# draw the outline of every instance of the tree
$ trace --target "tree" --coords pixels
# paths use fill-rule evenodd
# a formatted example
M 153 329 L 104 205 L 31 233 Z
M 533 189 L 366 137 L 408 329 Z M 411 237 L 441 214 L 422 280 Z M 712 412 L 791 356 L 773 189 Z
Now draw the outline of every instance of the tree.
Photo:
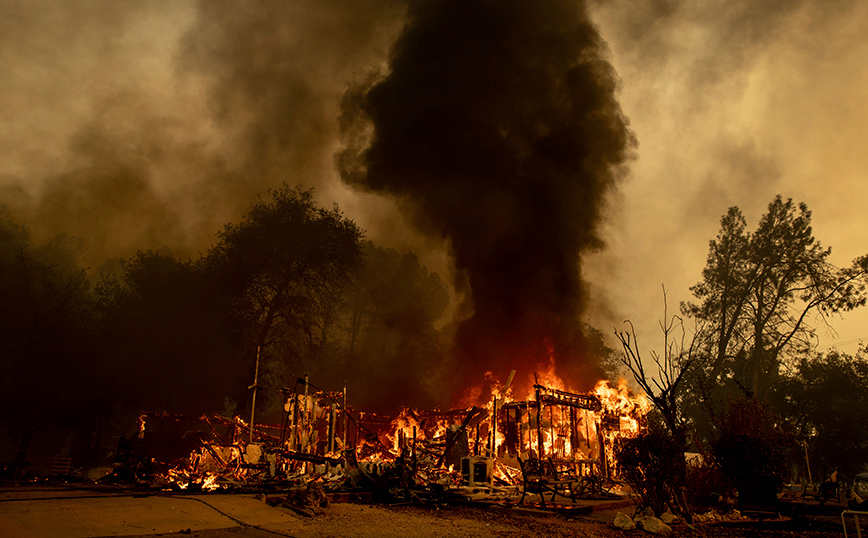
M 93 382 L 92 340 L 94 323 L 92 294 L 84 270 L 77 265 L 82 246 L 81 241 L 62 234 L 42 245 L 32 246 L 27 230 L 13 223 L 4 208 L 0 207 L 0 426 L 18 438 L 18 450 L 13 473 L 23 469 L 33 436 L 39 431 L 50 427 L 78 425 L 100 404 L 100 392 Z
M 642 358 L 632 323 L 628 321 L 630 332 L 616 331 L 616 335 L 623 347 L 621 362 L 632 374 L 635 381 L 651 401 L 662 422 L 662 426 L 651 428 L 632 439 L 623 439 L 618 450 L 625 459 L 623 465 L 631 466 L 626 472 L 626 476 L 645 477 L 634 484 L 643 492 L 645 502 L 650 504 L 656 511 L 661 511 L 665 502 L 674 502 L 678 510 L 691 520 L 685 497 L 679 493 L 684 491 L 686 476 L 686 462 L 683 455 L 688 447 L 688 423 L 682 408 L 687 376 L 700 357 L 696 331 L 689 339 L 682 318 L 678 316 L 669 317 L 664 287 L 664 318 L 659 322 L 663 335 L 663 354 L 651 351 L 651 357 L 656 367 L 656 372 L 648 371 Z M 650 450 L 655 454 L 642 455 Z
M 582 325 L 582 331 L 587 341 L 587 348 L 590 356 L 598 361 L 602 375 L 600 379 L 606 379 L 616 384 L 622 375 L 622 368 L 621 353 L 607 344 L 604 333 L 586 321 Z
M 745 232 L 746 221 L 738 207 L 731 207 L 721 220 L 721 231 L 711 243 L 702 281 L 690 288 L 698 302 L 682 303 L 682 311 L 700 322 L 707 360 L 695 381 L 696 391 L 705 392 L 722 385 L 731 392 L 736 386 L 746 393 L 767 401 L 778 380 L 781 365 L 790 357 L 809 346 L 815 333 L 808 321 L 813 314 L 828 326 L 831 314 L 849 310 L 865 304 L 864 287 L 867 264 L 865 257 L 857 259 L 850 268 L 840 269 L 828 261 L 832 249 L 822 247 L 812 235 L 811 213 L 806 206 L 777 196 L 769 205 L 754 233 Z M 697 397 L 721 401 L 706 393 Z
M 413 253 L 401 253 L 394 249 L 378 247 L 369 241 L 363 244 L 363 266 L 358 276 L 346 290 L 344 305 L 333 341 L 342 348 L 341 355 L 344 359 L 342 371 L 343 380 L 352 379 L 354 387 L 363 390 L 357 401 L 367 409 L 384 411 L 399 403 L 406 405 L 442 405 L 442 386 L 430 387 L 443 355 L 439 331 L 434 327 L 448 305 L 449 297 L 446 286 L 438 275 L 427 270 Z
M 712 441 L 714 458 L 732 488 L 736 488 L 739 474 L 767 474 L 774 475 L 780 483 L 785 479 L 788 468 L 787 457 L 794 445 L 791 427 L 766 403 L 750 397 L 729 401 L 725 412 L 718 417 L 716 430 Z
M 113 368 L 103 373 L 106 379 L 125 388 L 123 398 L 128 411 L 135 413 L 146 410 L 198 413 L 221 411 L 226 394 L 230 394 L 246 371 L 241 365 L 243 356 L 240 321 L 230 307 L 218 282 L 201 262 L 177 260 L 167 248 L 159 251 L 141 251 L 121 262 L 119 275 L 106 275 L 96 288 L 100 303 L 102 353 L 111 356 Z
M 204 262 L 213 273 L 220 288 L 246 328 L 246 360 L 252 380 L 254 358 L 258 348 L 270 368 L 279 368 L 287 357 L 301 363 L 318 361 L 344 287 L 351 282 L 360 264 L 360 244 L 362 233 L 356 224 L 345 217 L 336 206 L 329 210 L 317 206 L 313 198 L 313 191 L 285 185 L 270 192 L 270 200 L 258 200 L 239 224 L 228 224 L 218 235 L 218 242 L 209 252 Z M 279 362 L 275 356 L 278 348 L 283 356 Z
M 661 416 L 666 429 L 673 438 L 677 439 L 684 449 L 687 445 L 687 422 L 681 407 L 686 386 L 687 374 L 700 358 L 696 331 L 689 340 L 682 317 L 676 316 L 668 317 L 668 308 L 666 304 L 666 292 L 664 287 L 664 318 L 659 323 L 663 336 L 663 355 L 652 351 L 651 356 L 656 368 L 656 372 L 649 372 L 641 355 L 633 325 L 628 321 L 630 332 L 616 330 L 616 336 L 622 344 L 623 350 L 621 361 L 654 405 Z
M 810 446 L 811 464 L 828 474 L 837 468 L 842 476 L 850 477 L 866 470 L 868 449 L 868 431 L 865 427 L 868 421 L 868 349 L 863 345 L 854 356 L 836 350 L 801 358 L 796 369 L 786 380 L 787 396 L 784 408 L 797 429 L 797 435 Z

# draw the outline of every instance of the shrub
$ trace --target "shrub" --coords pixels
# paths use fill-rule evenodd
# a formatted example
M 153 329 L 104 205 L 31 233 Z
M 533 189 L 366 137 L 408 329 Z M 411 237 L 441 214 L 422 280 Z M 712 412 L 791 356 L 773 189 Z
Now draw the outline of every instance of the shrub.
M 724 476 L 719 465 L 710 456 L 703 458 L 702 462 L 688 465 L 686 471 L 686 487 L 687 499 L 691 506 L 709 506 L 717 504 L 720 500 L 731 489 L 727 480 Z
M 747 473 L 773 474 L 781 481 L 787 470 L 787 454 L 795 441 L 789 429 L 767 405 L 753 398 L 731 401 L 728 410 L 719 421 L 717 436 L 713 443 L 714 455 L 725 477 L 731 486 L 735 485 L 738 474 Z
M 685 463 L 683 450 L 680 444 L 667 432 L 660 428 L 649 428 L 649 430 L 633 438 L 623 438 L 616 443 L 615 450 L 621 476 L 635 491 L 643 505 L 649 506 L 658 514 L 666 510 L 683 475 Z

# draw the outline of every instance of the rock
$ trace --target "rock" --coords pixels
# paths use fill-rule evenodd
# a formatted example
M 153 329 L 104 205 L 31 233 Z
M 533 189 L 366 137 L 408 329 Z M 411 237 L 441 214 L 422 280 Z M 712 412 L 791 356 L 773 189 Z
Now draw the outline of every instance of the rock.
M 631 517 L 625 514 L 618 512 L 615 517 L 613 522 L 614 526 L 620 529 L 625 530 L 631 530 L 636 528 L 636 524 Z
M 643 517 L 655 517 L 656 515 L 653 510 L 650 506 L 647 506 L 642 510 L 641 515 Z
M 654 534 L 669 534 L 672 532 L 672 528 L 656 517 L 650 516 L 644 516 L 636 520 L 636 524 L 645 531 Z
M 679 517 L 675 515 L 668 511 L 660 515 L 660 520 L 667 525 L 671 525 L 679 521 Z

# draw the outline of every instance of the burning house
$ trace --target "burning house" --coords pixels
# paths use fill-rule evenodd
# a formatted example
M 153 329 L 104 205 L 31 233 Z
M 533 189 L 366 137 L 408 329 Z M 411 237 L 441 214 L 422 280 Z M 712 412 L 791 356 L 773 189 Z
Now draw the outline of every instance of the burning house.
M 495 391 L 488 405 L 447 411 L 424 411 L 405 408 L 394 417 L 355 411 L 347 402 L 347 390 L 336 392 L 316 390 L 301 378 L 293 389 L 285 389 L 284 419 L 278 425 L 254 424 L 215 416 L 187 417 L 162 413 L 145 413 L 140 420 L 139 439 L 153 452 L 146 461 L 156 463 L 155 455 L 171 458 L 151 437 L 172 429 L 175 437 L 197 445 L 190 453 L 164 460 L 168 465 L 143 478 L 167 488 L 201 490 L 275 487 L 320 482 L 328 492 L 375 492 L 379 495 L 407 495 L 436 486 L 440 495 L 466 495 L 469 490 L 498 496 L 508 502 L 528 490 L 528 462 L 542 461 L 571 480 L 559 493 L 575 501 L 580 494 L 601 494 L 601 490 L 586 491 L 587 484 L 609 480 L 610 485 L 617 483 L 617 463 L 613 458 L 613 445 L 618 437 L 635 435 L 649 406 L 643 397 L 633 397 L 623 381 L 617 388 L 601 381 L 591 393 L 578 393 L 536 384 L 526 400 L 513 399 L 509 382 Z M 160 424 L 153 434 L 148 424 Z

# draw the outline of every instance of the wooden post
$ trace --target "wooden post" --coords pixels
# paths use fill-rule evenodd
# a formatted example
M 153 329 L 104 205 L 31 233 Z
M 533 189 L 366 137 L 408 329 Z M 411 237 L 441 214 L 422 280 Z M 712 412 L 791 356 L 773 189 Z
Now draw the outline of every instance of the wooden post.
M 491 422 L 492 428 L 492 441 L 491 445 L 492 451 L 491 455 L 495 458 L 497 457 L 496 435 L 497 433 L 497 399 L 496 395 L 493 399 L 493 409 Z
M 609 475 L 608 470 L 608 461 L 607 459 L 605 442 L 601 432 L 600 424 L 598 421 L 595 425 L 599 450 L 600 468 L 602 476 L 608 478 Z
M 575 461 L 576 457 L 575 456 L 578 443 L 578 438 L 576 426 L 576 417 L 577 413 L 575 407 L 570 407 L 570 442 L 571 448 L 570 459 Z
M 288 449 L 291 451 L 295 450 L 295 437 L 297 405 L 297 394 L 293 391 L 291 396 L 289 414 L 290 412 L 290 426 L 288 444 Z
M 552 445 L 553 455 L 557 455 L 556 437 L 555 435 L 553 415 L 553 405 L 550 405 L 549 409 L 550 411 L 550 437 L 552 441 Z
M 503 388 L 502 393 L 501 392 L 502 399 L 506 397 L 506 393 L 510 387 L 513 380 L 516 372 L 515 370 L 511 370 L 506 383 Z
M 329 423 L 328 430 L 329 428 L 328 441 L 328 449 L 329 453 L 333 453 L 335 449 L 335 439 L 336 417 L 336 413 L 335 404 L 331 402 L 330 406 L 329 419 Z
M 536 420 L 537 422 L 536 427 L 538 438 L 538 455 L 539 459 L 543 459 L 545 456 L 544 444 L 541 432 L 541 427 L 542 405 L 539 388 L 536 388 L 535 394 L 536 398 L 537 405 Z

